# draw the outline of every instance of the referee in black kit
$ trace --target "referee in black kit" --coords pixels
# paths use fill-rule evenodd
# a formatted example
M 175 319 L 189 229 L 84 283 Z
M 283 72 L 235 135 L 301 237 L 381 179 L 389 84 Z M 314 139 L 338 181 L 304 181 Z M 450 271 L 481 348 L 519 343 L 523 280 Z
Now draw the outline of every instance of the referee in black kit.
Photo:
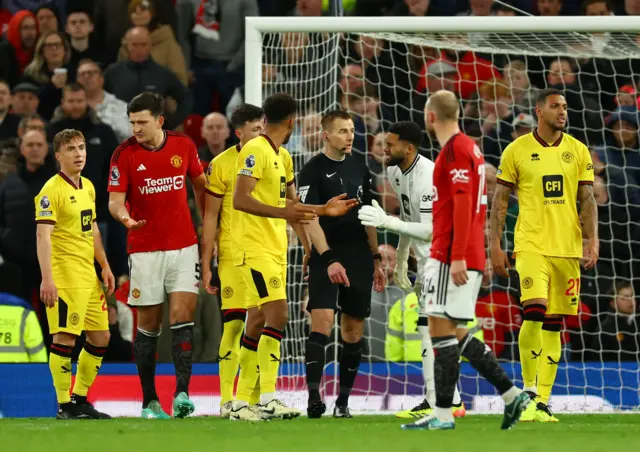
M 309 418 L 320 418 L 327 408 L 322 401 L 319 390 L 325 362 L 325 350 L 334 322 L 334 314 L 337 309 L 341 312 L 340 326 L 343 343 L 339 378 L 340 388 L 333 416 L 339 418 L 350 418 L 348 400 L 361 360 L 361 342 L 364 326 L 364 319 L 370 315 L 372 286 L 377 291 L 383 291 L 386 283 L 381 264 L 375 228 L 362 226 L 358 218 L 357 210 L 353 209 L 342 217 L 321 217 L 305 226 L 313 245 L 309 263 L 309 300 L 307 309 L 311 314 L 311 332 L 306 344 L 306 376 L 309 393 L 309 398 L 307 411 Z M 298 178 L 299 194 L 303 203 L 321 204 L 338 195 L 346 193 L 348 199 L 355 198 L 361 203 L 371 204 L 371 177 L 368 169 L 362 161 L 351 156 L 355 130 L 353 121 L 348 113 L 338 110 L 327 113 L 322 119 L 323 151 L 308 162 L 302 169 Z

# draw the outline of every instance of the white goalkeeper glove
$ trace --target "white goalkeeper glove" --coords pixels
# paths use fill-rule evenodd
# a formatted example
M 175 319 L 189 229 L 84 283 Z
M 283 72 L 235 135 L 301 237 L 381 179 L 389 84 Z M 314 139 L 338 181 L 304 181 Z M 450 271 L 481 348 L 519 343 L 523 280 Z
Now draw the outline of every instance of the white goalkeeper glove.
M 394 281 L 397 287 L 401 289 L 405 292 L 409 292 L 413 290 L 413 287 L 408 277 L 408 264 L 406 260 L 402 262 L 398 260 L 394 269 Z
M 371 206 L 365 205 L 361 207 L 358 213 L 358 217 L 360 220 L 362 225 L 385 229 L 387 230 L 390 220 L 395 217 L 391 217 L 385 213 L 376 200 L 373 200 Z

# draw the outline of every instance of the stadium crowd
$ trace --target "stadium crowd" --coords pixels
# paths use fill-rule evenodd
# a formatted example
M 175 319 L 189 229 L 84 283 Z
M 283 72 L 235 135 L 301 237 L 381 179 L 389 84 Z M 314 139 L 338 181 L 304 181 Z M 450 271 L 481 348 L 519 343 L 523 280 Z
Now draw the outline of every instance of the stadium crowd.
M 0 185 L 0 292 L 11 292 L 27 301 L 39 317 L 46 342 L 49 337 L 42 304 L 38 300 L 40 273 L 37 260 L 33 197 L 57 170 L 50 145 L 55 133 L 70 127 L 82 131 L 87 140 L 88 156 L 84 175 L 95 185 L 98 223 L 119 288 L 109 304 L 111 340 L 107 361 L 131 361 L 136 314 L 126 304 L 129 289 L 125 229 L 109 215 L 107 188 L 109 161 L 117 144 L 132 134 L 126 111 L 127 102 L 143 91 L 157 92 L 167 99 L 165 128 L 186 133 L 197 143 L 203 166 L 236 141 L 228 119 L 234 107 L 244 102 L 244 18 L 248 16 L 319 16 L 329 14 L 327 0 L 52 0 L 1 0 L 0 5 Z M 501 152 L 513 139 L 535 129 L 535 92 L 549 86 L 564 90 L 569 106 L 569 133 L 583 141 L 591 151 L 596 176 L 594 186 L 599 212 L 601 253 L 597 268 L 581 276 L 580 316 L 565 320 L 565 341 L 568 359 L 640 361 L 640 314 L 637 306 L 640 229 L 640 59 L 582 58 L 518 55 L 516 49 L 487 53 L 440 48 L 355 35 L 329 36 L 325 34 L 288 33 L 265 37 L 266 47 L 263 75 L 265 94 L 286 90 L 303 101 L 296 132 L 288 146 L 297 170 L 321 149 L 320 114 L 331 106 L 339 106 L 353 114 L 356 127 L 355 151 L 370 167 L 377 198 L 388 213 L 398 215 L 400 206 L 383 169 L 384 132 L 393 121 L 412 120 L 423 127 L 423 108 L 429 93 L 444 88 L 457 92 L 463 109 L 463 130 L 478 141 L 488 162 L 487 185 L 490 202 Z M 516 15 L 640 15 L 640 0 L 514 0 L 506 3 L 489 0 L 344 0 L 345 14 L 359 16 Z M 420 361 L 418 339 L 415 348 L 406 343 L 415 339 L 416 301 L 392 283 L 397 237 L 387 231 L 378 238 L 390 285 L 380 294 L 372 294 L 372 316 L 368 321 L 368 352 L 371 360 Z M 506 280 L 494 276 L 487 266 L 476 314 L 478 330 L 501 359 L 517 360 L 517 336 L 521 318 L 516 277 Z M 202 289 L 196 322 L 196 361 L 216 361 L 220 331 L 219 301 Z M 303 254 L 291 233 L 290 261 L 295 265 L 289 279 L 292 336 L 302 343 L 306 326 L 304 309 L 306 294 L 301 271 Z M 640 36 L 594 35 L 592 46 L 633 46 L 637 55 Z M 507 222 L 507 250 L 511 246 L 518 206 L 514 193 Z M 283 356 L 300 356 L 301 343 L 286 341 Z M 433 160 L 438 153 L 425 133 L 423 154 Z M 160 360 L 170 360 L 166 334 L 159 348 Z M 490 37 L 468 36 L 469 49 L 485 38 L 491 47 Z M 324 57 L 338 51 L 338 60 Z M 194 202 L 194 221 L 200 225 Z

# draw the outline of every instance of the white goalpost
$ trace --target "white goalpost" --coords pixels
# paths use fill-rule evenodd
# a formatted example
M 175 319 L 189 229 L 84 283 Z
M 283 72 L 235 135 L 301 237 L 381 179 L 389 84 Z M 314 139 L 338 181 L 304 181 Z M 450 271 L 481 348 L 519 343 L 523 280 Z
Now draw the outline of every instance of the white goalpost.
M 607 412 L 640 409 L 640 354 L 632 355 L 624 341 L 640 339 L 617 324 L 616 288 L 633 286 L 638 276 L 633 257 L 640 254 L 640 243 L 634 231 L 640 224 L 640 207 L 633 202 L 640 191 L 640 169 L 627 167 L 629 161 L 612 130 L 618 120 L 639 123 L 637 111 L 640 103 L 640 18 L 632 16 L 520 17 L 252 17 L 246 18 L 245 102 L 258 105 L 270 94 L 285 90 L 300 102 L 301 114 L 288 148 L 294 160 L 296 175 L 307 160 L 320 150 L 319 116 L 332 108 L 344 108 L 359 118 L 353 152 L 370 166 L 377 195 L 390 213 L 394 212 L 394 196 L 379 159 L 381 134 L 395 121 L 412 120 L 422 125 L 422 109 L 429 90 L 445 88 L 457 90 L 461 100 L 463 129 L 482 145 L 487 161 L 496 165 L 501 151 L 512 138 L 511 133 L 535 120 L 532 101 L 537 90 L 551 84 L 566 89 L 570 112 L 568 132 L 585 142 L 592 151 L 596 173 L 603 184 L 604 196 L 599 208 L 602 255 L 598 270 L 581 275 L 580 316 L 565 322 L 563 354 L 551 402 L 554 412 Z M 401 323 L 414 321 L 399 291 L 389 290 L 382 296 L 373 297 L 372 318 L 366 322 L 366 351 L 350 403 L 354 410 L 378 413 L 410 408 L 423 398 L 419 357 L 391 361 L 387 348 L 391 327 L 390 310 L 399 306 Z M 291 233 L 288 281 L 290 320 L 283 345 L 280 386 L 285 402 L 300 408 L 306 408 L 304 349 L 309 323 L 303 311 L 305 288 L 301 273 L 302 251 Z M 517 332 L 521 322 L 514 280 L 492 279 L 491 290 L 482 291 L 483 304 L 475 324 L 489 346 L 494 347 L 507 372 L 522 386 L 517 351 Z M 502 410 L 502 400 L 466 363 L 462 363 L 460 390 L 468 409 L 485 414 Z M 338 389 L 337 366 L 338 346 L 329 346 L 323 388 L 325 399 L 331 403 Z M 512 233 L 518 207 L 515 200 L 509 211 L 505 245 L 512 250 Z M 410 324 L 400 324 L 401 335 L 406 341 L 406 351 L 415 336 Z M 438 151 L 426 136 L 421 153 L 434 160 Z M 395 245 L 397 238 L 379 233 L 380 241 Z M 337 324 L 333 342 L 340 343 Z

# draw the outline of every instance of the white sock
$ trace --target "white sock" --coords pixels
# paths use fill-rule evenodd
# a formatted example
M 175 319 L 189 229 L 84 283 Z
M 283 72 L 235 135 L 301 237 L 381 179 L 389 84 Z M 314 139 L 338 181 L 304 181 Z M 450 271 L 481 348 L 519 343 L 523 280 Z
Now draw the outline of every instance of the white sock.
M 233 402 L 233 410 L 237 410 L 236 411 L 242 408 L 243 407 L 249 406 L 249 405 L 246 401 L 236 400 L 234 401 Z
M 260 398 L 260 402 L 262 405 L 266 405 L 267 404 L 276 398 L 276 393 L 274 392 L 269 392 L 271 393 L 267 393 L 261 394 Z
M 506 406 L 507 405 L 511 403 L 515 400 L 515 399 L 522 391 L 515 386 L 511 388 L 501 396 Z
M 537 388 L 535 387 L 526 387 L 526 385 L 523 389 L 523 391 L 527 392 L 531 392 L 535 394 L 537 394 Z
M 434 408 L 436 401 L 436 396 L 434 374 L 434 362 L 435 358 L 428 326 L 418 326 L 418 330 L 421 336 L 422 352 L 422 371 L 426 389 L 426 398 L 430 406 Z
M 454 420 L 453 413 L 451 408 L 445 408 L 437 407 L 437 405 L 434 409 L 434 414 L 436 418 L 443 422 L 454 422 Z
M 461 399 L 460 392 L 459 392 L 457 384 L 456 385 L 453 397 L 453 402 L 452 400 L 453 405 L 457 405 L 456 406 L 461 404 Z

